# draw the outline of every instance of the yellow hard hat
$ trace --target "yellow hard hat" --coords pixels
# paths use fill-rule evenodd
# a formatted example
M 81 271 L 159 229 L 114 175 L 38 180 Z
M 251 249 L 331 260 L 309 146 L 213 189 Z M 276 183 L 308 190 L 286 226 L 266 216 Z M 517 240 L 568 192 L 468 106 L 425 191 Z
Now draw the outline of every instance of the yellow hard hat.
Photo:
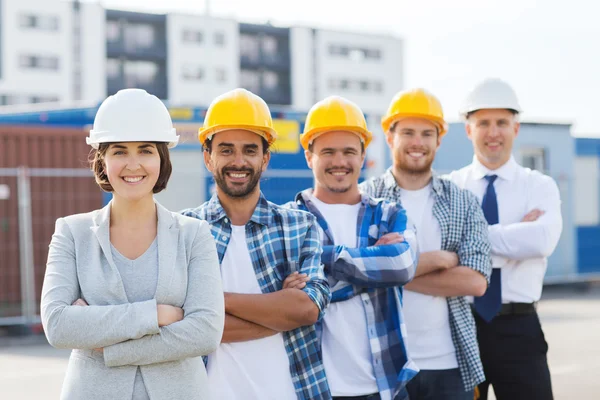
M 444 119 L 442 107 L 439 101 L 435 96 L 423 89 L 418 88 L 397 93 L 392 100 L 386 114 L 382 119 L 382 125 L 383 131 L 387 133 L 394 122 L 404 118 L 422 118 L 433 122 L 438 128 L 440 137 L 447 132 L 447 124 Z
M 274 129 L 270 111 L 264 100 L 246 89 L 238 88 L 223 94 L 215 99 L 208 108 L 204 121 L 203 127 L 199 129 L 198 139 L 202 145 L 215 134 L 224 130 L 237 129 L 242 129 L 251 131 L 263 137 L 271 145 L 276 140 L 277 135 Z
M 364 143 L 365 149 L 372 140 L 372 134 L 367 128 L 367 124 L 363 113 L 356 104 L 340 96 L 330 96 L 317 103 L 310 109 L 306 119 L 303 133 L 300 137 L 300 141 L 304 149 L 307 150 L 310 143 L 316 138 L 325 132 L 334 131 L 349 131 L 358 135 Z

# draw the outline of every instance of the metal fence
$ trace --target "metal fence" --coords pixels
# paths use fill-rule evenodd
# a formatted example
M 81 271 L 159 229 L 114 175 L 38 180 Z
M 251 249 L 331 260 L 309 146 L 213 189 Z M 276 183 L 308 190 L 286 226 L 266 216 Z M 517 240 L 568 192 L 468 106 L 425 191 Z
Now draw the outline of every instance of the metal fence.
M 39 322 L 39 303 L 48 250 L 56 219 L 63 216 L 100 208 L 102 201 L 102 195 L 88 169 L 50 168 L 35 168 L 19 167 L 17 168 L 0 168 L 0 325 L 29 325 Z

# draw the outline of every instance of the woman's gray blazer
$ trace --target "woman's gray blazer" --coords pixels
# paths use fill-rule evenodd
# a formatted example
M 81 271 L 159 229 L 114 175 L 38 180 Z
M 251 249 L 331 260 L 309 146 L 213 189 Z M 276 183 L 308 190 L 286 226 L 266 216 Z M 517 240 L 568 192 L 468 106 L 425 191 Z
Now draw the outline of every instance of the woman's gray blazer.
M 209 354 L 217 348 L 222 336 L 224 325 L 224 302 L 217 251 L 208 223 L 173 213 L 156 203 L 158 218 L 157 226 L 159 269 L 155 298 L 147 301 L 129 303 L 120 275 L 112 258 L 109 236 L 110 204 L 100 210 L 58 219 L 50 247 L 41 300 L 41 316 L 46 335 L 51 345 L 58 348 L 74 349 L 71 354 L 61 395 L 61 399 L 112 400 L 131 400 L 136 371 L 139 365 L 148 394 L 152 400 L 169 399 L 207 399 L 207 376 L 201 356 Z M 184 320 L 159 329 L 156 304 L 166 304 L 184 308 Z M 86 307 L 70 305 L 80 297 L 90 305 Z M 104 352 L 93 350 L 102 347 Z

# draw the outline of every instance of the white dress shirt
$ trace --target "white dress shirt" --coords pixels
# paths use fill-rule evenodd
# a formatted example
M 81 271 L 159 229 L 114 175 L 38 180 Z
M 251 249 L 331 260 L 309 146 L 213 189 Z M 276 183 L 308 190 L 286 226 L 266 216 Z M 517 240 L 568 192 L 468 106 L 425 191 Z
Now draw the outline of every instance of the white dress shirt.
M 511 156 L 510 160 L 498 169 L 492 171 L 484 166 L 474 157 L 472 164 L 450 174 L 450 179 L 461 188 L 467 189 L 474 193 L 481 202 L 487 187 L 485 176 L 494 174 L 498 176 L 494 184 L 498 202 L 499 224 L 489 226 L 489 237 L 492 247 L 493 268 L 502 268 L 502 303 L 531 303 L 539 300 L 541 296 L 543 281 L 547 266 L 547 258 L 555 249 L 562 231 L 561 201 L 558 187 L 552 178 L 541 173 L 521 166 Z M 535 208 L 545 212 L 535 222 L 521 222 L 524 216 Z

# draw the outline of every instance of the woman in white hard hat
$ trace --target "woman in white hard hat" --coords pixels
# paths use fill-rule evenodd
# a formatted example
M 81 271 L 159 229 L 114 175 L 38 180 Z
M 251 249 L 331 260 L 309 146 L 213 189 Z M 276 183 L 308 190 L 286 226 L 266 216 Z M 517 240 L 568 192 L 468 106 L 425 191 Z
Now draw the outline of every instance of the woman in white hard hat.
M 105 100 L 99 109 L 87 142 L 92 146 L 92 169 L 99 187 L 113 194 L 111 202 L 103 209 L 58 219 L 50 246 L 41 302 L 41 317 L 48 341 L 55 347 L 73 349 L 62 390 L 61 399 L 133 400 L 137 399 L 207 399 L 206 371 L 201 357 L 213 352 L 220 342 L 224 325 L 224 302 L 216 247 L 208 223 L 169 212 L 154 200 L 153 194 L 165 190 L 171 171 L 168 147 L 176 146 L 178 139 L 167 109 L 159 99 L 139 89 L 126 89 Z

